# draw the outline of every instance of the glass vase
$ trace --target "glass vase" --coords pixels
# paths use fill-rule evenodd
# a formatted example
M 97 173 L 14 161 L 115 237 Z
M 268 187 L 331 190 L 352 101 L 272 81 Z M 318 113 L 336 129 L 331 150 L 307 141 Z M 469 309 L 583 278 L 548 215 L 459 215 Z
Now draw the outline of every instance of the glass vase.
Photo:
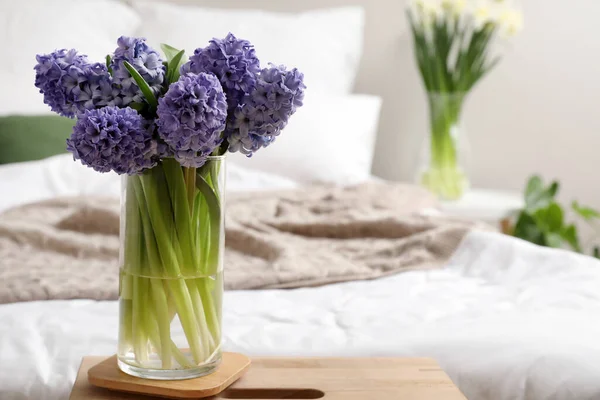
M 140 175 L 124 177 L 122 183 L 121 218 L 120 285 L 119 292 L 120 314 L 118 354 L 118 366 L 124 372 L 141 378 L 174 380 L 192 378 L 212 373 L 221 361 L 221 309 L 223 289 L 224 210 L 225 161 L 224 156 L 212 157 L 200 168 L 184 168 L 173 159 L 165 159 L 157 166 Z
M 467 138 L 461 123 L 461 112 L 465 97 L 465 93 L 434 93 L 430 92 L 427 96 L 429 113 L 429 133 L 426 137 L 421 154 L 417 180 L 423 186 L 427 188 L 439 198 L 445 200 L 458 200 L 469 187 L 469 181 L 465 171 L 469 150 Z

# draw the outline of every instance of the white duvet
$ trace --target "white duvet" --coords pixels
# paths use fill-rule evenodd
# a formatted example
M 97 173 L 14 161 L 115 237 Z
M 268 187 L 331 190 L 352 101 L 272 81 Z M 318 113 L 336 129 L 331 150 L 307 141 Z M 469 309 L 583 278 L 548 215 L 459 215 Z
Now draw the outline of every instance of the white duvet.
M 541 248 L 512 238 L 493 233 L 473 232 L 467 236 L 449 263 L 440 270 L 407 272 L 379 280 L 346 283 L 306 289 L 226 292 L 224 302 L 224 349 L 254 355 L 387 356 L 424 356 L 436 358 L 470 400 L 600 399 L 600 261 L 564 251 Z M 116 350 L 118 303 L 72 300 L 22 303 L 0 305 L 0 400 L 22 400 L 67 399 L 83 355 L 112 355 Z M 64 155 L 42 161 L 0 166 L 0 210 L 25 202 L 63 195 L 96 194 L 119 195 L 119 177 L 99 174 L 73 163 L 70 156 Z M 297 186 L 293 181 L 229 165 L 228 188 L 234 191 Z
M 408 272 L 378 280 L 346 283 L 306 289 L 226 292 L 224 302 L 224 349 L 254 355 L 391 356 L 424 356 L 436 358 L 469 399 L 527 400 L 550 399 L 600 399 L 600 261 L 558 250 L 544 249 L 495 233 L 474 232 L 467 237 L 446 267 L 440 270 Z M 85 355 L 110 355 L 115 352 L 117 333 L 117 303 L 74 300 L 8 304 L 0 307 L 0 396 L 1 400 L 24 399 L 67 399 L 81 358 Z

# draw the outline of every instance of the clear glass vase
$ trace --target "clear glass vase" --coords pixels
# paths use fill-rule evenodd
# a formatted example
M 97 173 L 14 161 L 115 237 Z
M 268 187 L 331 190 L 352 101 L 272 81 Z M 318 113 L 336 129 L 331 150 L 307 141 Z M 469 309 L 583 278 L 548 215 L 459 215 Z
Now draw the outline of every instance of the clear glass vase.
M 119 293 L 120 311 L 118 366 L 127 374 L 150 379 L 186 379 L 209 374 L 215 370 L 221 359 L 221 310 L 223 287 L 224 215 L 225 157 L 212 157 L 200 168 L 184 168 L 173 159 L 165 159 L 157 166 L 141 175 L 123 177 L 122 185 L 121 215 L 120 288 Z
M 427 94 L 429 113 L 429 133 L 426 137 L 420 157 L 417 180 L 423 186 L 427 188 L 441 199 L 446 200 L 458 200 L 469 187 L 469 181 L 466 172 L 466 165 L 468 161 L 469 149 L 467 138 L 461 122 L 461 116 L 462 108 L 466 93 L 431 93 Z

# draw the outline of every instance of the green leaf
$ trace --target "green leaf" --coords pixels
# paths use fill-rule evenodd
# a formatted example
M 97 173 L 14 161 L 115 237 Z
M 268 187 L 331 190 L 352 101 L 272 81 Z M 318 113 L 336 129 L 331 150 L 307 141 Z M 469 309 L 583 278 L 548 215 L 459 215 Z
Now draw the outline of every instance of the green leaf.
M 184 59 L 185 51 L 183 50 L 177 49 L 167 44 L 161 44 L 161 48 L 165 54 L 167 61 L 162 63 L 166 66 L 166 80 L 168 84 L 169 84 L 178 80 L 180 75 L 179 71 L 181 66 L 185 62 Z
M 532 216 L 526 212 L 522 211 L 519 216 L 515 225 L 512 235 L 516 237 L 538 245 L 544 245 L 544 235 L 542 231 L 538 226 L 536 222 Z
M 167 78 L 170 83 L 174 82 L 178 80 L 180 75 L 180 68 L 183 63 L 183 58 L 185 54 L 184 50 L 179 51 L 169 62 L 167 72 Z
M 559 184 L 557 181 L 553 181 L 551 185 L 547 190 L 547 195 L 553 198 L 554 198 L 557 193 L 559 189 Z
M 550 232 L 557 232 L 561 230 L 563 226 L 563 211 L 561 207 L 556 203 L 552 203 L 547 209 L 546 216 L 547 226 Z
M 528 180 L 525 192 L 525 197 L 526 209 L 529 211 L 534 211 L 538 209 L 546 207 L 553 202 L 559 188 L 558 182 L 554 181 L 548 188 L 544 189 L 542 181 L 539 176 L 534 176 Z
M 577 227 L 574 223 L 567 224 L 565 220 L 565 213 L 561 205 L 556 202 L 555 198 L 559 190 L 559 183 L 555 181 L 545 188 L 542 179 L 538 176 L 532 176 L 527 182 L 525 193 L 526 206 L 520 212 L 512 235 L 542 246 L 563 247 L 568 244 L 575 252 L 583 253 Z M 600 220 L 600 211 L 579 205 L 575 200 L 570 206 L 576 214 L 588 222 Z M 600 259 L 600 246 L 596 246 L 593 250 L 593 256 Z
M 581 247 L 580 247 L 578 235 L 576 225 L 572 224 L 563 228 L 561 235 L 562 239 L 568 243 L 574 251 L 581 252 Z
M 525 201 L 527 205 L 531 204 L 534 199 L 538 198 L 543 189 L 543 184 L 541 178 L 536 175 L 531 177 L 530 177 L 527 183 L 525 190 Z
M 538 208 L 532 215 L 533 220 L 538 228 L 545 233 L 554 232 L 560 232 L 563 226 L 563 213 L 562 209 L 558 204 L 553 202 L 548 207 L 542 208 Z
M 142 111 L 144 109 L 144 105 L 143 103 L 133 102 L 131 103 L 129 103 L 128 106 L 136 110 L 137 111 Z
M 106 55 L 106 66 L 111 77 L 113 72 L 111 66 L 111 60 L 112 62 L 110 55 Z
M 560 234 L 552 232 L 545 234 L 545 241 L 547 246 L 549 247 L 558 248 L 562 247 L 563 240 Z
M 161 43 L 160 46 L 164 53 L 168 62 L 170 62 L 181 50 L 173 47 L 167 44 Z
M 589 207 L 579 205 L 577 201 L 573 201 L 572 206 L 573 211 L 579 215 L 582 218 L 587 221 L 589 221 L 600 218 L 600 213 L 596 210 Z
M 549 231 L 548 223 L 547 219 L 548 209 L 547 207 L 545 208 L 540 208 L 536 210 L 536 211 L 532 213 L 532 218 L 534 219 L 535 223 L 540 229 L 541 230 L 545 232 Z
M 157 106 L 157 101 L 149 85 L 131 64 L 126 61 L 123 61 L 123 64 L 129 72 L 142 92 L 148 103 L 154 110 Z

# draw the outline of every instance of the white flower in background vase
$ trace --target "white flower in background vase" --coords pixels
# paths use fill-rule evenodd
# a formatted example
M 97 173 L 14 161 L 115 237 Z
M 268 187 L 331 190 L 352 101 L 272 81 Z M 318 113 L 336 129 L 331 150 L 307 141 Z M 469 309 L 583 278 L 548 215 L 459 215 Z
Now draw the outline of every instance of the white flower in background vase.
M 467 10 L 466 14 L 473 18 L 475 29 L 480 30 L 489 23 L 493 29 L 497 29 L 500 34 L 505 37 L 515 36 L 522 28 L 523 20 L 521 11 L 515 6 L 514 2 L 506 0 L 482 0 L 472 2 Z
M 489 23 L 493 24 L 496 22 L 495 13 L 495 2 L 491 2 L 488 0 L 484 1 L 478 1 L 473 4 L 471 8 L 467 13 L 472 15 L 475 30 L 481 30 L 485 25 Z
M 442 6 L 443 0 L 412 0 L 410 3 L 410 7 L 417 13 L 423 15 L 424 19 L 424 23 L 430 23 L 438 20 L 442 18 L 444 14 L 444 9 Z
M 467 0 L 442 0 L 442 8 L 446 11 L 453 16 L 460 16 L 463 12 L 465 9 L 467 5 Z
M 523 26 L 523 15 L 518 9 L 514 8 L 506 8 L 501 11 L 497 21 L 498 26 L 502 35 L 509 37 L 514 36 L 522 30 Z

